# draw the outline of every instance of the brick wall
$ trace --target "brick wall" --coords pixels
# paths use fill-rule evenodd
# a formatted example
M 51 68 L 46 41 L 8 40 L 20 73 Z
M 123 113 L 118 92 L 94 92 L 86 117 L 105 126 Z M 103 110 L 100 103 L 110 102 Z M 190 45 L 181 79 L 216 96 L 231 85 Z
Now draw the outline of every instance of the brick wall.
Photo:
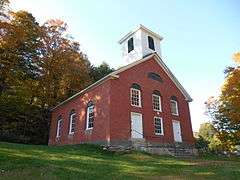
M 188 103 L 180 91 L 167 75 L 153 58 L 143 63 L 137 65 L 119 74 L 119 79 L 112 81 L 111 102 L 111 108 L 110 117 L 111 121 L 110 125 L 111 129 L 111 141 L 124 140 L 129 140 L 131 136 L 131 112 L 137 112 L 143 114 L 143 126 L 144 138 L 150 141 L 160 143 L 173 143 L 174 141 L 172 124 L 172 120 L 179 120 L 181 125 L 182 137 L 183 142 L 190 143 L 194 142 L 191 123 Z M 141 85 L 142 107 L 143 108 L 133 107 L 130 104 L 130 88 L 133 82 Z M 153 111 L 152 102 L 152 92 L 156 90 L 160 91 L 161 95 L 162 107 L 162 112 L 158 113 Z M 154 135 L 154 116 L 159 116 L 163 118 L 164 135 Z M 179 116 L 175 116 L 171 115 L 170 108 L 170 99 L 173 95 L 177 97 L 178 101 Z M 160 75 L 163 81 L 163 83 L 148 78 L 148 72 L 154 72 Z
M 125 71 L 119 73 L 119 79 L 109 80 L 70 101 L 54 110 L 52 113 L 51 126 L 50 130 L 49 145 L 76 144 L 84 142 L 98 142 L 102 143 L 115 142 L 122 142 L 130 140 L 131 136 L 131 112 L 137 112 L 143 114 L 143 126 L 144 138 L 149 141 L 159 143 L 174 143 L 172 120 L 176 120 L 180 121 L 183 142 L 191 144 L 194 142 L 188 103 L 180 91 L 167 75 L 161 68 L 156 61 L 152 58 Z M 130 88 L 133 83 L 138 83 L 141 87 L 142 107 L 140 108 L 130 106 Z M 91 99 L 95 105 L 95 117 L 93 130 L 86 130 L 86 114 L 87 104 Z M 153 111 L 152 102 L 152 93 L 155 89 L 161 92 L 162 112 L 158 113 Z M 154 135 L 154 116 L 158 116 L 163 118 L 163 123 L 164 135 Z M 77 117 L 76 126 L 76 130 L 73 135 L 69 135 L 69 114 L 72 109 L 75 109 Z M 179 116 L 172 116 L 170 110 L 170 96 L 177 96 L 178 102 Z M 57 117 L 62 114 L 63 120 L 63 129 L 61 138 L 56 138 Z M 154 72 L 160 75 L 163 81 L 162 83 L 148 78 L 148 72 Z
M 110 87 L 111 81 L 107 81 L 103 83 L 103 84 L 92 89 L 88 92 L 81 96 L 79 96 L 54 110 L 52 113 L 51 122 L 49 142 L 49 145 L 77 144 L 84 142 L 97 142 L 106 143 L 109 139 L 110 132 L 109 127 L 109 115 L 110 109 L 109 111 L 110 98 L 109 93 L 110 95 Z M 86 131 L 86 117 L 87 103 L 91 100 L 94 102 L 95 110 L 94 129 Z M 77 117 L 76 120 L 76 129 L 74 135 L 69 135 L 69 114 L 72 109 L 75 109 Z M 60 114 L 63 118 L 63 125 L 62 134 L 60 138 L 56 138 L 57 125 L 57 118 Z

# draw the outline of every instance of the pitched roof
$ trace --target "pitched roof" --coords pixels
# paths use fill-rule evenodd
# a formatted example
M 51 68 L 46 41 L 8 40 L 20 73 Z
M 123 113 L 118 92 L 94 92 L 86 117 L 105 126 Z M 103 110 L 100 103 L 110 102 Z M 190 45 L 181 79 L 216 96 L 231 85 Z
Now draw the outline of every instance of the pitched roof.
M 64 104 L 72 99 L 81 95 L 85 93 L 91 89 L 97 86 L 110 79 L 115 79 L 119 77 L 119 75 L 118 74 L 126 70 L 150 59 L 154 57 L 154 58 L 157 62 L 163 69 L 170 78 L 185 97 L 186 101 L 190 102 L 193 100 L 184 88 L 177 79 L 166 65 L 158 55 L 156 52 L 155 52 L 148 55 L 141 59 L 127 65 L 122 67 L 111 73 L 107 75 L 101 79 L 94 83 L 89 86 L 81 91 L 77 93 L 60 103 L 58 105 L 51 109 L 52 110 L 53 110 Z

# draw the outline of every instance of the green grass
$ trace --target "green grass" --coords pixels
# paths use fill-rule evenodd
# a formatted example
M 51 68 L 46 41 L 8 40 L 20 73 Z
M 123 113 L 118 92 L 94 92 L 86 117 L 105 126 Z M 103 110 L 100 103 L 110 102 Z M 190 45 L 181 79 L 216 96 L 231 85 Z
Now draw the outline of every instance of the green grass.
M 99 146 L 91 145 L 81 145 L 53 147 L 34 145 L 27 145 L 6 143 L 0 142 L 0 179 L 18 179 L 16 180 L 25 179 L 95 179 L 154 179 L 152 180 L 159 179 L 236 179 L 240 178 L 240 159 L 235 157 L 235 159 L 211 157 L 186 159 L 182 159 L 164 156 L 149 155 L 145 153 L 135 152 L 128 154 L 122 154 L 103 151 Z

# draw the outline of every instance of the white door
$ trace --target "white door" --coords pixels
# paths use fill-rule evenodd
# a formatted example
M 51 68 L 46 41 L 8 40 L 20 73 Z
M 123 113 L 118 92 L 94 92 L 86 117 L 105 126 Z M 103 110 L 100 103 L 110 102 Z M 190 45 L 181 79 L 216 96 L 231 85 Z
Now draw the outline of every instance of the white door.
M 180 122 L 178 121 L 173 120 L 173 130 L 174 138 L 175 142 L 182 142 L 181 131 Z
M 131 138 L 143 138 L 143 133 L 142 118 L 142 114 L 138 113 L 131 113 Z

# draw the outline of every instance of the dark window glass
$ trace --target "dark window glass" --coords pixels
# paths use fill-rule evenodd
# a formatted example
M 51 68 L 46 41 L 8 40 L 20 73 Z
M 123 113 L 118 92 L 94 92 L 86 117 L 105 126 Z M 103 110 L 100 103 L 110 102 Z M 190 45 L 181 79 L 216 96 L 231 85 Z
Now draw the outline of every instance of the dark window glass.
M 154 41 L 152 37 L 148 36 L 148 42 L 149 48 L 155 51 Z
M 130 38 L 128 41 L 128 53 L 132 51 L 133 49 L 134 51 L 134 45 L 133 38 Z
M 161 77 L 157 74 L 152 72 L 150 72 L 149 74 L 148 72 L 148 77 L 151 79 L 158 81 L 162 83 L 163 81 Z

